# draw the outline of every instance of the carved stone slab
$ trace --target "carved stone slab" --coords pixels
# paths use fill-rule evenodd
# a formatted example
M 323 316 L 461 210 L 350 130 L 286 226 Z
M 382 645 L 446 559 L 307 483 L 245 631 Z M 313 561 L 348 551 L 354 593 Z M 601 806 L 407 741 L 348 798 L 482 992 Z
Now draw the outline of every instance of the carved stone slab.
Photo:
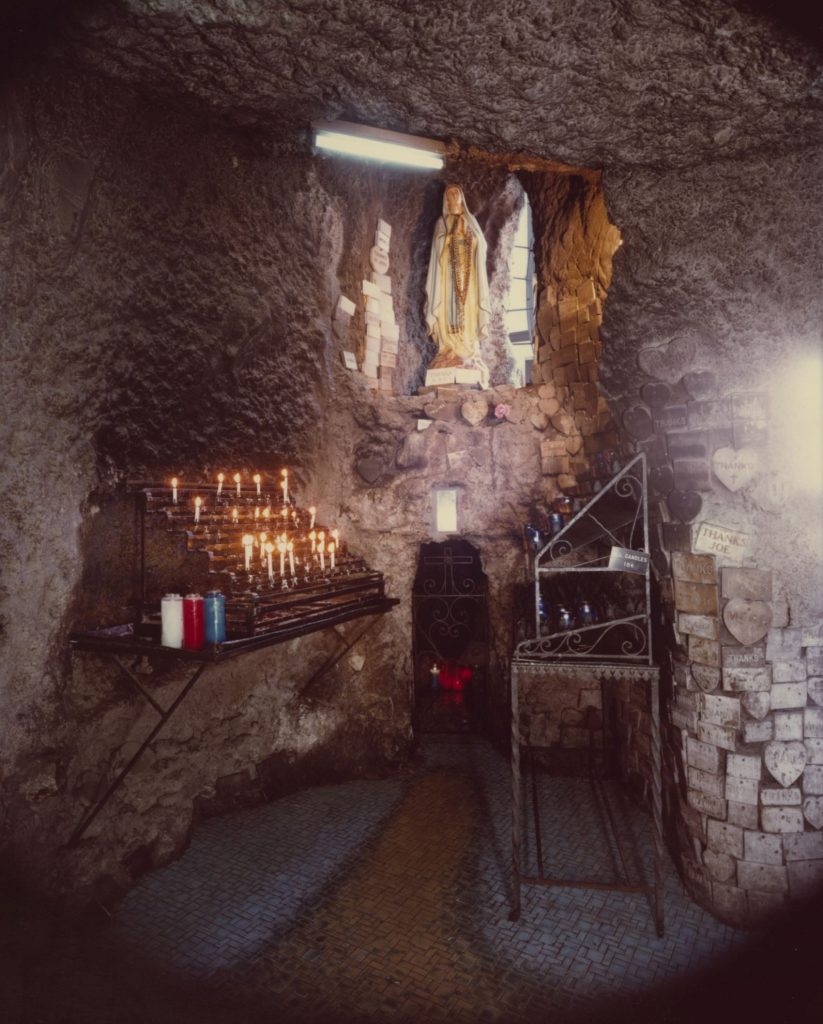
M 675 579 L 675 606 L 677 611 L 700 615 L 711 615 L 716 614 L 718 606 L 717 587 L 710 585 L 698 584 L 682 580 Z
M 772 597 L 772 572 L 753 568 L 725 567 L 721 571 L 722 586 L 721 593 L 724 598 L 739 598 L 757 601 L 770 601 Z
M 658 431 L 663 433 L 674 430 L 683 429 L 688 428 L 688 412 L 687 405 L 668 405 L 661 408 L 655 409 L 655 424 Z
M 708 457 L 701 458 L 675 458 L 673 462 L 673 469 L 676 488 L 683 491 L 708 491 L 712 490 L 710 467 Z
M 671 459 L 692 459 L 701 460 L 708 457 L 708 432 L 704 430 L 688 430 L 675 433 L 671 432 L 666 435 L 667 449 Z
M 384 275 L 388 273 L 390 263 L 388 253 L 378 246 L 373 246 L 370 251 L 369 258 L 371 268 L 377 273 Z
M 801 805 L 802 797 L 800 788 L 794 787 L 779 789 L 772 787 L 764 787 L 761 792 L 761 801 L 764 806 L 793 806 L 798 807 Z
M 702 499 L 698 493 L 694 491 L 673 490 L 668 496 L 667 501 L 670 511 L 674 517 L 684 523 L 689 523 L 698 516 L 702 508 Z
M 727 628 L 734 638 L 742 644 L 747 646 L 757 643 L 767 635 L 772 623 L 772 612 L 769 605 L 760 601 L 751 601 L 741 598 L 733 598 L 725 606 L 723 610 L 723 620 Z
M 724 668 L 753 668 L 765 665 L 766 659 L 766 648 L 762 645 L 746 647 L 739 647 L 723 646 L 721 660 Z
M 736 492 L 751 483 L 757 475 L 759 467 L 759 455 L 754 449 L 748 448 L 737 450 L 730 448 L 721 448 L 714 452 L 712 459 L 712 465 L 714 474 L 719 481 L 732 492 Z
M 740 724 L 740 702 L 739 698 L 716 695 L 704 694 L 702 698 L 702 712 L 704 720 L 716 725 L 737 728 Z
M 719 636 L 719 620 L 715 617 L 681 613 L 677 619 L 677 628 L 682 633 L 709 640 L 717 640 Z
M 716 584 L 716 562 L 712 556 L 702 555 L 694 555 L 683 552 L 675 552 L 672 557 L 672 566 L 673 576 L 677 579 L 697 583 L 712 585 Z
M 716 641 L 692 635 L 690 635 L 688 641 L 688 651 L 690 661 L 719 668 L 720 664 L 720 644 Z
M 749 535 L 738 530 L 707 522 L 701 522 L 698 527 L 694 543 L 695 550 L 698 551 L 716 554 L 730 560 L 739 562 L 743 560 L 748 550 L 750 540 Z
M 768 771 L 776 781 L 785 788 L 789 786 L 801 776 L 807 762 L 807 752 L 803 743 L 798 741 L 788 742 L 773 741 L 765 745 L 763 752 L 764 762 Z
M 719 686 L 721 679 L 721 672 L 717 667 L 701 664 L 694 664 L 691 668 L 691 675 L 698 687 L 705 693 L 709 693 L 715 690 Z
M 689 371 L 693 365 L 696 352 L 696 342 L 692 337 L 685 335 L 673 339 L 666 345 L 660 347 L 642 349 L 638 355 L 638 362 L 641 368 L 650 376 L 673 384 L 677 382 Z
M 716 385 L 716 378 L 712 371 L 692 371 L 685 374 L 683 378 L 683 384 L 691 397 L 697 400 L 707 398 L 715 391 Z
M 671 390 L 668 385 L 660 382 L 652 382 L 644 385 L 641 389 L 641 396 L 644 402 L 653 410 L 663 409 L 671 400 Z
M 728 431 L 728 440 L 731 441 L 732 434 L 729 407 L 727 401 L 693 401 L 687 405 L 689 429 L 726 427 Z
M 754 692 L 750 691 L 742 694 L 741 701 L 743 707 L 751 717 L 758 721 L 762 720 L 770 710 L 771 702 L 769 691 L 764 691 Z
M 818 706 L 823 707 L 823 677 L 810 677 L 807 682 L 807 690 L 809 698 Z
M 816 829 L 823 829 L 823 796 L 814 796 L 805 798 L 802 806 L 803 814 L 808 822 Z
M 772 684 L 771 666 L 763 665 L 762 667 L 750 668 L 723 668 L 723 688 L 728 691 L 735 692 L 762 691 L 769 691 Z
M 652 419 L 647 410 L 641 407 L 635 407 L 626 411 L 623 415 L 623 425 L 630 436 L 637 440 L 644 440 L 650 437 L 653 433 L 654 429 Z
M 677 522 L 663 522 L 661 526 L 661 534 L 662 544 L 665 550 L 674 553 L 686 553 L 690 550 L 691 542 L 691 528 L 688 524 Z
M 661 465 L 650 470 L 648 478 L 649 485 L 654 492 L 660 496 L 666 497 L 674 488 L 674 474 L 670 465 Z

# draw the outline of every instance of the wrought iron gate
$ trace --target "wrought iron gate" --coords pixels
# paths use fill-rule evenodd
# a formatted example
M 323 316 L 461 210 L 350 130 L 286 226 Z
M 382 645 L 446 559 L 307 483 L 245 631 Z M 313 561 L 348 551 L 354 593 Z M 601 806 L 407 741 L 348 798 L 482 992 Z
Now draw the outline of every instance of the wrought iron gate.
M 458 541 L 422 544 L 413 594 L 413 650 L 416 687 L 420 688 L 428 683 L 432 665 L 452 661 L 469 665 L 484 675 L 488 659 L 488 627 L 487 580 L 481 569 L 479 552 L 467 541 Z

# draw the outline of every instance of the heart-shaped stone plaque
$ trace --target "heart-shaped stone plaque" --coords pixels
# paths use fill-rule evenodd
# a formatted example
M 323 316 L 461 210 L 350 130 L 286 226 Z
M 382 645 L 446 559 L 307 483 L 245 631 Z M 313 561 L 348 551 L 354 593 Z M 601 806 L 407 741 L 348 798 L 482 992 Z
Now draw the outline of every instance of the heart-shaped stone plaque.
M 736 869 L 736 861 L 728 854 L 722 853 L 718 853 L 710 849 L 706 849 L 703 855 L 703 860 L 705 865 L 714 878 L 721 882 L 725 882 L 732 878 Z
M 627 410 L 623 415 L 623 424 L 627 432 L 636 440 L 644 440 L 650 437 L 653 432 L 653 424 L 652 419 L 647 410 L 638 406 Z
M 693 364 L 696 350 L 696 342 L 691 336 L 683 335 L 660 347 L 643 349 L 638 353 L 638 362 L 641 368 L 652 377 L 671 383 L 677 383 Z
M 823 707 L 823 677 L 809 677 L 807 687 L 809 698 L 817 705 Z
M 823 828 L 823 796 L 812 796 L 806 798 L 803 802 L 803 813 L 806 819 L 814 828 L 819 829 Z
M 695 681 L 701 690 L 708 693 L 716 689 L 720 682 L 720 671 L 718 668 L 698 663 L 693 663 L 691 667 L 692 676 Z
M 369 484 L 374 484 L 380 477 L 384 468 L 383 462 L 379 458 L 373 457 L 367 457 L 357 461 L 355 468 L 362 479 Z
M 741 698 L 741 702 L 744 708 L 751 717 L 759 721 L 763 719 L 769 711 L 771 706 L 771 700 L 769 691 L 750 691 L 744 693 Z
M 807 761 L 807 751 L 805 745 L 799 741 L 773 741 L 766 744 L 763 751 L 764 761 L 767 769 L 774 779 L 784 788 L 789 786 L 799 778 L 803 771 Z
M 728 630 L 737 641 L 746 646 L 755 644 L 766 636 L 772 624 L 772 611 L 769 605 L 764 602 L 752 601 L 741 598 L 734 598 L 725 605 L 723 612 L 723 620 Z
M 684 523 L 688 523 L 695 519 L 702 509 L 702 499 L 699 493 L 691 491 L 672 490 L 667 499 L 669 509 L 675 518 Z
M 685 374 L 683 378 L 683 384 L 691 397 L 695 400 L 701 400 L 709 397 L 714 393 L 716 386 L 716 376 L 710 371 L 693 371 Z
M 641 390 L 641 396 L 644 402 L 653 410 L 661 409 L 670 403 L 671 395 L 671 390 L 667 384 L 656 382 L 644 384 Z
M 735 492 L 744 487 L 756 477 L 759 465 L 759 457 L 757 452 L 750 448 L 743 448 L 738 450 L 728 447 L 724 447 L 715 451 L 712 458 L 713 471 L 718 480 L 731 491 Z
M 649 475 L 649 485 L 658 495 L 664 497 L 671 493 L 674 487 L 674 474 L 671 465 L 661 465 L 650 470 Z

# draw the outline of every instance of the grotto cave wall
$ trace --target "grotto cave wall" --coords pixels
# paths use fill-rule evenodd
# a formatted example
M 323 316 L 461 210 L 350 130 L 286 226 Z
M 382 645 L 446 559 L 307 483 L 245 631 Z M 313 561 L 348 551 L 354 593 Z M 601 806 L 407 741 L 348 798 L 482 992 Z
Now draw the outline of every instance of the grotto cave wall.
M 823 202 L 819 153 L 809 151 L 703 164 L 676 173 L 653 170 L 607 173 L 605 183 L 611 213 L 625 241 L 616 261 L 604 331 L 602 378 L 613 408 L 621 412 L 624 436 L 649 454 L 655 527 L 654 565 L 663 604 L 657 646 L 667 684 L 664 777 L 667 781 L 667 811 L 687 888 L 695 898 L 726 920 L 739 924 L 755 923 L 819 886 L 823 877 L 823 701 L 821 697 L 823 594 L 820 492 L 807 486 L 820 467 L 800 458 L 820 410 L 807 408 L 807 425 L 792 422 L 791 406 L 811 402 L 796 376 L 793 391 L 781 384 L 793 365 L 821 354 L 821 294 L 812 282 L 823 264 L 821 242 L 809 228 L 808 211 Z M 704 522 L 720 530 L 700 537 Z
M 522 523 L 556 494 L 559 469 L 585 466 L 571 390 L 550 383 L 515 394 L 503 325 L 508 253 L 523 191 L 514 173 L 463 157 L 454 158 L 442 178 L 460 181 L 487 235 L 494 316 L 485 351 L 496 389 L 462 407 L 461 396 L 434 390 L 413 396 L 431 351 L 422 320 L 423 283 L 434 222 L 441 209 L 442 180 L 313 158 L 292 139 L 216 126 L 194 111 L 61 71 L 23 78 L 3 95 L 2 204 L 8 231 L 2 241 L 8 515 L 3 520 L 5 655 L 11 672 L 2 693 L 2 807 L 5 859 L 40 887 L 81 899 L 115 895 L 138 873 L 179 853 L 196 818 L 313 781 L 384 769 L 403 760 L 411 740 L 411 592 L 419 545 L 430 536 L 431 488 L 452 481 L 462 489 L 466 535 L 479 546 L 490 581 L 494 622 L 494 713 L 504 720 L 513 587 L 522 578 Z M 403 602 L 329 674 L 306 690 L 303 686 L 337 641 L 321 634 L 210 671 L 75 849 L 63 845 L 101 785 L 124 765 L 154 723 L 154 714 L 126 691 L 116 671 L 94 658 L 66 653 L 69 630 L 127 621 L 137 613 L 135 518 L 128 479 L 205 479 L 222 469 L 275 472 L 288 464 L 297 493 L 340 527 L 350 546 L 386 574 L 387 591 Z M 393 224 L 391 271 L 402 341 L 394 396 L 374 396 L 340 358 L 362 335 L 362 301 L 346 332 L 332 328 L 339 294 L 358 298 L 378 215 Z M 161 703 L 170 703 L 185 677 L 172 666 L 141 666 L 141 680 Z M 607 409 L 591 392 L 589 435 L 612 426 Z M 498 421 L 491 410 L 502 402 L 510 411 Z

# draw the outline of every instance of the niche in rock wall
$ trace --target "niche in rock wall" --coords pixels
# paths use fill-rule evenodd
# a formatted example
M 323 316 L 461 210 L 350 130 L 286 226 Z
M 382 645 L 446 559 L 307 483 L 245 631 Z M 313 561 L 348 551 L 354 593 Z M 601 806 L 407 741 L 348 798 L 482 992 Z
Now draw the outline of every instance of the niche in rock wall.
M 601 345 L 600 329 L 620 232 L 609 219 L 599 172 L 473 151 L 451 158 L 435 180 L 386 169 L 353 179 L 344 178 L 340 166 L 326 162 L 324 171 L 346 210 L 348 238 L 338 270 L 340 290 L 333 313 L 333 333 L 343 364 L 377 394 L 413 394 L 423 386 L 547 384 L 574 389 L 570 409 L 593 417 L 597 410 L 597 363 Z M 480 231 L 485 257 L 482 267 L 471 263 L 471 242 L 465 268 L 450 254 L 448 236 L 455 226 L 448 211 L 448 189 L 459 185 L 467 235 Z M 447 294 L 450 275 L 468 288 L 465 310 L 459 343 L 448 331 L 454 324 L 443 322 L 441 292 Z M 487 281 L 487 294 L 479 287 L 476 299 L 479 309 L 471 309 L 474 273 Z M 566 404 L 560 401 L 545 413 L 549 417 Z

